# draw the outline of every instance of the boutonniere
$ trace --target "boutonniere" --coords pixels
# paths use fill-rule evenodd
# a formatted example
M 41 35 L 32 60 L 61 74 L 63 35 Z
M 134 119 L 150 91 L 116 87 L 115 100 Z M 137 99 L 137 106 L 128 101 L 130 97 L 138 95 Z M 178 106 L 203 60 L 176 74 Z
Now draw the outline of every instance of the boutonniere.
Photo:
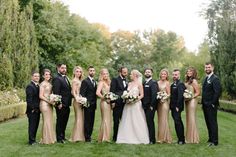
M 211 84 L 211 81 L 209 80 L 206 81 L 208 82 L 206 83 Z

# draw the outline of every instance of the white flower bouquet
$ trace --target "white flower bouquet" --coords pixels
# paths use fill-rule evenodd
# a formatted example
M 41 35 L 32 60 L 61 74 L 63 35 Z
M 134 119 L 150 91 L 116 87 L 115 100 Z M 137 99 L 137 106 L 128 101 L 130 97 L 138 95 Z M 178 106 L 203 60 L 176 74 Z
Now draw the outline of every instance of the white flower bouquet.
M 57 106 L 55 105 L 59 105 L 63 102 L 61 100 L 62 96 L 61 95 L 51 94 L 50 94 L 48 99 L 49 99 L 50 102 L 54 102 L 53 103 L 52 105 Z
M 80 94 L 76 99 L 77 102 L 84 107 L 88 108 L 90 105 L 88 102 L 86 97 L 82 97 Z
M 105 93 L 103 96 L 106 102 L 107 101 L 108 102 L 116 100 L 120 97 L 119 96 L 111 92 L 107 92 L 109 93 Z
M 157 99 L 160 99 L 162 101 L 160 102 L 165 102 L 165 99 L 166 101 L 169 97 L 169 95 L 165 92 L 167 91 L 159 91 L 161 92 L 157 92 Z
M 184 91 L 183 97 L 184 95 L 185 100 L 191 100 L 193 98 L 193 94 L 192 91 L 191 91 L 187 89 Z
M 128 91 L 124 91 L 121 97 L 126 103 L 130 103 L 134 102 L 138 100 L 138 96 L 130 94 Z

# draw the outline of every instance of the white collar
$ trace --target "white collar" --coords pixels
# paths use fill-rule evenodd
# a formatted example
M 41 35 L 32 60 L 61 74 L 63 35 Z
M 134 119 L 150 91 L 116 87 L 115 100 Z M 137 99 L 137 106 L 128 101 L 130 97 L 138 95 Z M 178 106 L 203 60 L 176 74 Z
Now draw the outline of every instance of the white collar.
M 213 72 L 211 72 L 208 76 L 207 74 L 208 79 L 210 79 L 210 78 L 213 74 Z
M 40 84 L 36 82 L 34 82 L 36 81 L 30 80 L 37 86 Z
M 145 80 L 147 84 L 152 78 L 153 77 L 151 77 Z
M 89 76 L 88 77 L 91 81 L 95 79 Z

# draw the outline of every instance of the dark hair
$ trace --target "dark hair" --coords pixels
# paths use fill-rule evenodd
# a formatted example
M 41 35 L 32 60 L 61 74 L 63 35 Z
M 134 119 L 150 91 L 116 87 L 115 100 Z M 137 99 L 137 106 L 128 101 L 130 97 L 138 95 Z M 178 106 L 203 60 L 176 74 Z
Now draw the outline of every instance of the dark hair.
M 197 78 L 197 71 L 194 67 L 191 67 L 187 68 L 185 76 L 185 82 L 191 84 L 195 78 L 196 80 Z M 193 75 L 191 77 L 187 76 L 187 72 L 188 70 L 192 71 Z
M 88 68 L 88 70 L 92 68 L 94 69 L 94 66 L 90 65 Z
M 31 77 L 32 76 L 37 73 L 39 74 L 39 72 L 37 71 L 32 71 L 31 73 Z
M 118 73 L 119 71 L 121 73 L 123 69 L 127 68 L 123 66 L 122 66 L 118 69 Z
M 58 63 L 57 66 L 57 68 L 61 67 L 63 65 L 67 65 L 63 63 Z
M 43 75 L 47 72 L 49 72 L 51 75 L 51 71 L 48 69 L 44 69 L 43 71 Z
M 180 73 L 180 70 L 176 68 L 176 69 L 173 70 L 173 72 L 175 72 L 179 71 Z
M 210 65 L 214 66 L 212 62 L 206 62 L 205 65 Z
M 146 68 L 145 67 L 144 72 L 147 70 L 150 70 L 153 74 L 153 69 L 149 67 L 150 68 Z

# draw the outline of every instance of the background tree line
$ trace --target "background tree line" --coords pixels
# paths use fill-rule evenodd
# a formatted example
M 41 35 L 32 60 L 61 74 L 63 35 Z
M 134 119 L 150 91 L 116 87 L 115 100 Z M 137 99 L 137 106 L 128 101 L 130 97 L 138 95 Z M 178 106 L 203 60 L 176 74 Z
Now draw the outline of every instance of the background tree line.
M 155 74 L 155 78 L 158 78 L 159 72 L 163 67 L 171 70 L 176 67 L 181 69 L 183 74 L 188 66 L 192 66 L 198 69 L 200 81 L 204 76 L 204 71 L 203 66 L 206 61 L 212 60 L 216 65 L 216 71 L 222 80 L 225 91 L 233 97 L 236 95 L 235 84 L 236 73 L 235 72 L 235 27 L 235 0 L 231 1 L 227 0 L 212 0 L 211 4 L 203 9 L 203 14 L 209 22 L 209 37 L 205 39 L 199 47 L 198 53 L 191 52 L 185 48 L 184 39 L 174 32 L 166 32 L 161 29 L 157 29 L 131 32 L 122 30 L 114 32 L 110 32 L 108 28 L 102 24 L 96 23 L 90 23 L 85 19 L 75 14 L 71 14 L 66 6 L 60 2 L 47 0 L 0 0 L 0 76 L 1 80 L 0 85 L 0 90 L 16 87 L 22 88 L 29 82 L 31 70 L 41 70 L 44 68 L 48 68 L 55 72 L 55 65 L 59 62 L 67 63 L 69 75 L 72 75 L 72 70 L 75 65 L 80 65 L 86 70 L 89 65 L 94 65 L 97 70 L 107 66 L 112 76 L 116 75 L 118 67 L 125 65 L 130 69 L 135 68 L 142 71 L 146 67 L 153 67 Z

